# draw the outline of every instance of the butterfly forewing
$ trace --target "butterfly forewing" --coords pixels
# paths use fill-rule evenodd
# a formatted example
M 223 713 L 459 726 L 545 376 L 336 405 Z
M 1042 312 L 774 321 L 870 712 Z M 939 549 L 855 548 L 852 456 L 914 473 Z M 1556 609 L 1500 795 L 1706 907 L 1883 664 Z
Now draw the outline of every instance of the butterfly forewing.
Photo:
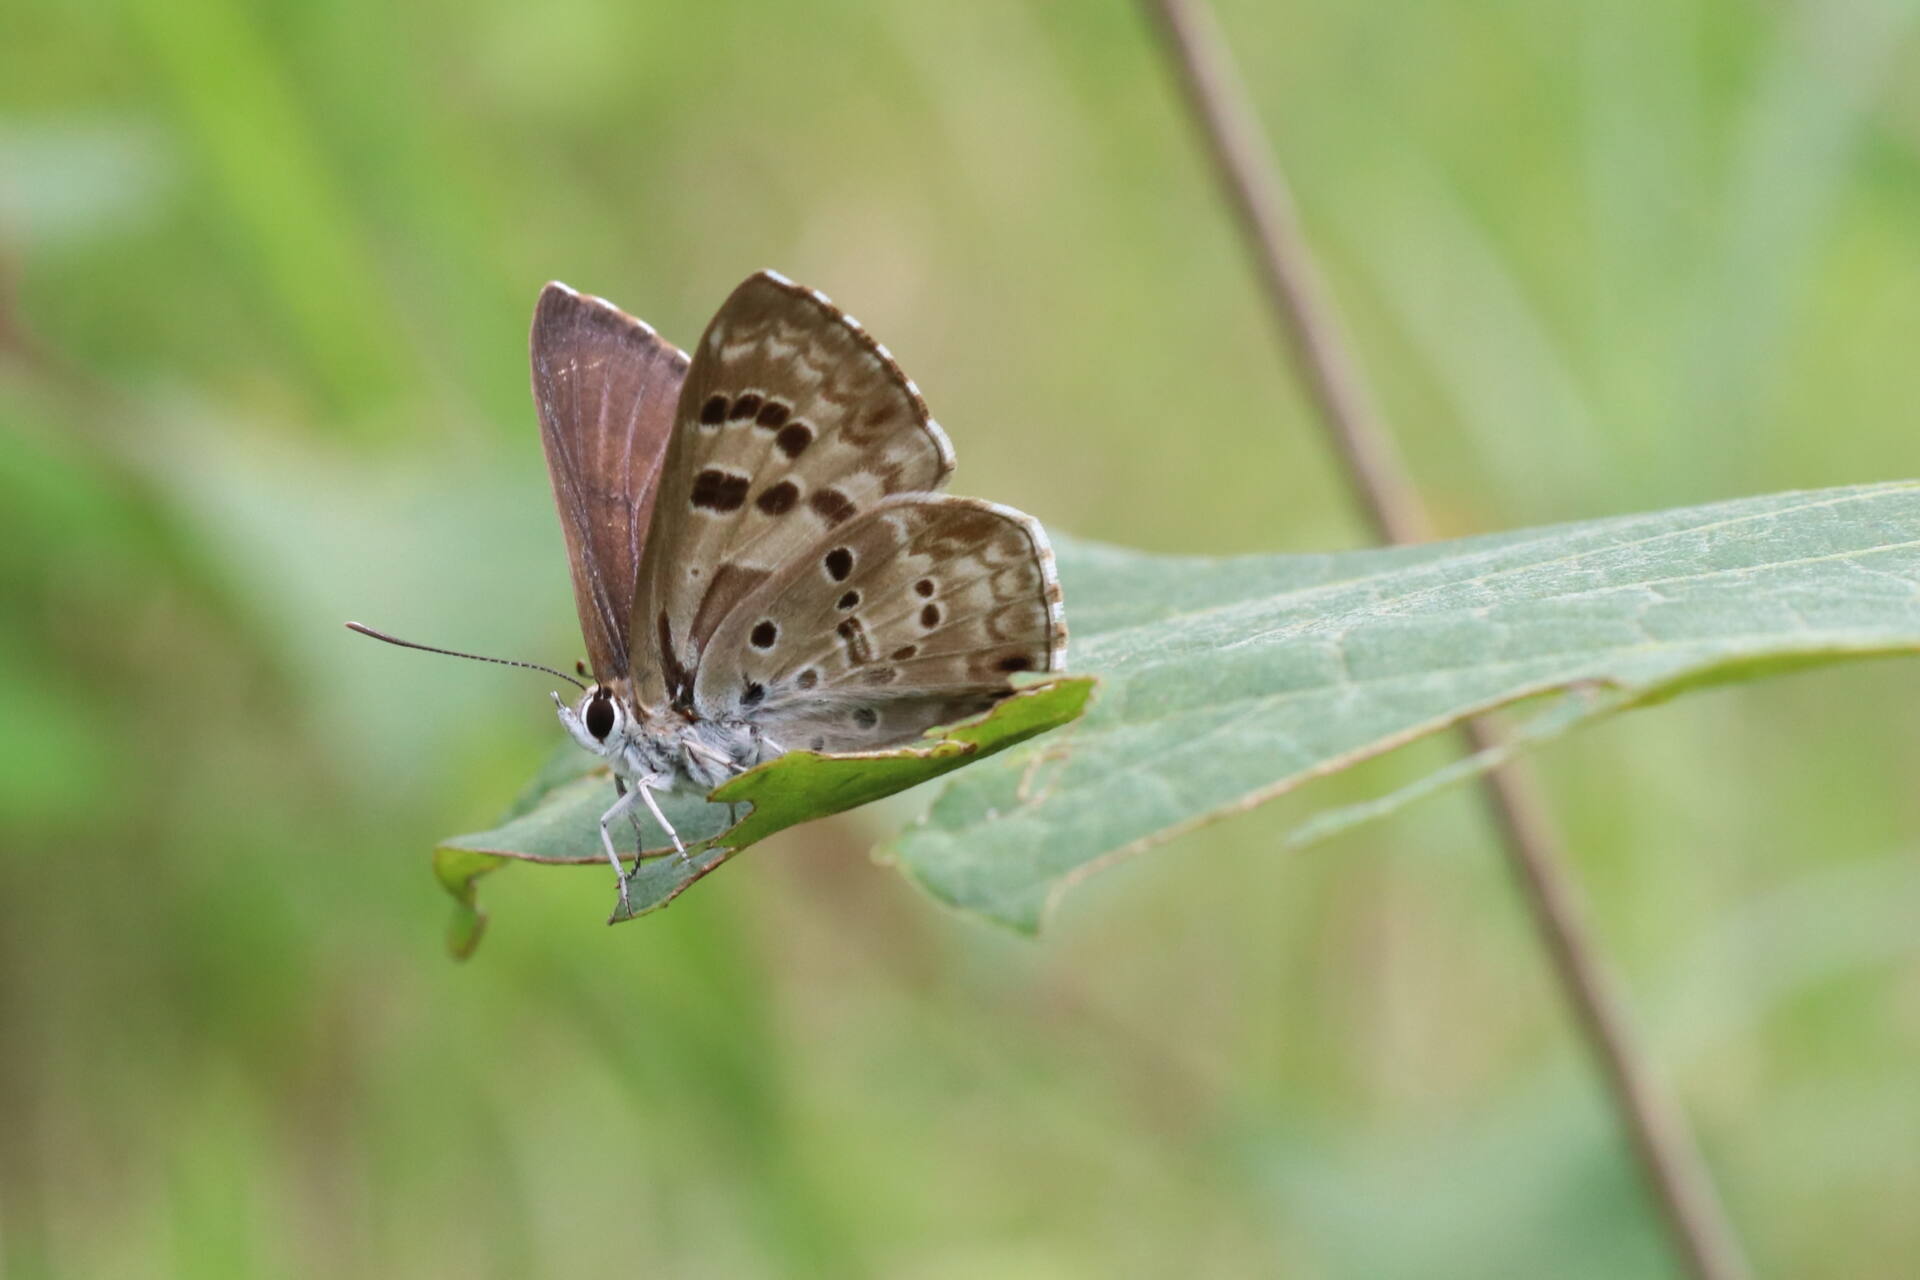
M 627 675 L 630 667 L 628 623 L 653 500 L 689 358 L 645 324 L 606 302 L 555 283 L 545 287 L 536 306 L 530 340 L 533 390 L 553 489 L 566 540 L 581 627 L 595 677 L 605 682 Z
M 803 550 L 893 494 L 934 490 L 944 484 L 952 468 L 952 450 L 915 388 L 882 347 L 820 294 L 766 271 L 741 284 L 720 309 L 696 349 L 681 395 L 654 517 L 643 554 L 631 625 L 635 645 L 648 659 L 634 670 L 636 700 L 644 707 L 692 706 L 694 677 L 721 622 Z
M 1064 659 L 1065 631 L 1052 555 L 1038 523 L 1016 511 L 980 500 L 912 493 L 888 499 L 830 531 L 787 561 L 727 616 L 713 634 L 700 666 L 694 704 L 704 717 L 749 719 L 780 747 L 833 751 L 873 749 L 916 737 L 929 727 L 984 710 L 1005 693 L 1013 674 L 1058 669 Z

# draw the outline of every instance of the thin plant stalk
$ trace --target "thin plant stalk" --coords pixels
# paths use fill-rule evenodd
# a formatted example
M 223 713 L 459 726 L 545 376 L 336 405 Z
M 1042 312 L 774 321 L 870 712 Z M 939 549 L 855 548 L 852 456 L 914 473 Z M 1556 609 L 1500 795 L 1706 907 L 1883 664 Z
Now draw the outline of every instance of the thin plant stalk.
M 1416 542 L 1432 536 L 1427 514 L 1335 318 L 1281 171 L 1232 61 L 1224 36 L 1203 0 L 1143 0 L 1256 265 L 1259 279 L 1293 364 L 1338 455 L 1356 499 L 1381 541 Z M 1696 1280 L 1741 1280 L 1750 1273 L 1684 1114 L 1658 1076 L 1628 1014 L 1621 986 L 1594 942 L 1539 787 L 1511 761 L 1482 775 L 1485 800 L 1563 991 L 1600 1070 L 1649 1188 L 1684 1264 Z M 1501 741 L 1498 726 L 1483 717 L 1462 725 L 1463 737 L 1474 752 L 1489 749 Z

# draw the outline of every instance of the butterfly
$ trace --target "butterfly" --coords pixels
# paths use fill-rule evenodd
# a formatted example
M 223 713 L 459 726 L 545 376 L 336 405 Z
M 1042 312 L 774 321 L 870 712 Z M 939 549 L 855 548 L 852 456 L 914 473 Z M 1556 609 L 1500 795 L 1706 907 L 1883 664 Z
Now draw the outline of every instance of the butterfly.
M 688 853 L 655 794 L 689 783 L 704 790 L 787 751 L 864 752 L 910 743 L 932 727 L 986 711 L 1012 691 L 1011 676 L 1061 669 L 1067 644 L 1061 590 L 1045 533 L 1037 521 L 1004 505 L 941 493 L 954 467 L 954 450 L 915 386 L 885 348 L 823 294 L 767 270 L 745 280 L 722 304 L 690 357 L 611 303 L 552 282 L 539 295 L 530 335 L 533 392 L 593 683 L 572 703 L 552 696 L 572 740 L 610 765 L 618 796 L 599 820 L 601 843 L 626 895 L 628 877 L 612 834 L 642 805 L 683 859 Z

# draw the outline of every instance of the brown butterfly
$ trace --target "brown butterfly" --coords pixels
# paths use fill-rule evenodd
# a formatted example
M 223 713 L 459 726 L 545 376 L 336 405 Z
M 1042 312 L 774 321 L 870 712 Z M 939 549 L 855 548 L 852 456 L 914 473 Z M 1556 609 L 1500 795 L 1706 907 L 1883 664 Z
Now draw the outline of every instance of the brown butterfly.
M 605 300 L 549 283 L 537 302 L 531 333 L 532 383 L 594 683 L 571 707 L 554 694 L 562 722 L 577 743 L 610 763 L 620 795 L 599 821 L 603 846 L 627 889 L 611 830 L 642 803 L 684 858 L 686 848 L 653 797 L 685 780 L 705 790 L 785 751 L 860 752 L 911 742 L 933 726 L 984 711 L 1009 692 L 1012 674 L 1060 669 L 1067 637 L 1052 553 L 1039 523 L 1005 506 L 940 493 L 955 464 L 951 444 L 889 352 L 823 295 L 767 270 L 741 283 L 713 318 L 692 358 Z

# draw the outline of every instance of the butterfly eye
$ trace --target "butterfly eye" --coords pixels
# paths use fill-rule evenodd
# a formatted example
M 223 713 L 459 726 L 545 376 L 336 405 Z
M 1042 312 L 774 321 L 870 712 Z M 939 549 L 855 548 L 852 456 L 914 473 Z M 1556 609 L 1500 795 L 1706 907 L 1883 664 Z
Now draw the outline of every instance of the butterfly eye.
M 585 708 L 584 721 L 589 732 L 596 740 L 605 741 L 613 730 L 616 717 L 612 701 L 602 689 L 595 692 Z

